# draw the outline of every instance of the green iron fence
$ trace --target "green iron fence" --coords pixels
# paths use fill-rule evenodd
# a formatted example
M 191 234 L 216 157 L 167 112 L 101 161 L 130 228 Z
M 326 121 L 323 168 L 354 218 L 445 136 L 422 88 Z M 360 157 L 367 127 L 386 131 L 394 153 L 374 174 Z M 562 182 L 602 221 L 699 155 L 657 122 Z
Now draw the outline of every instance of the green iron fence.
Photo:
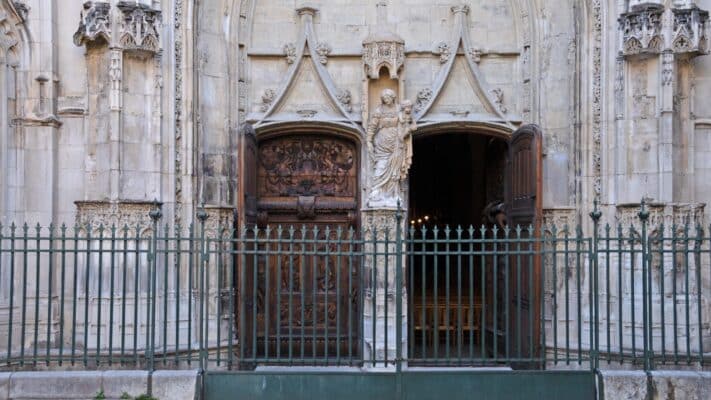
M 506 227 L 405 227 L 401 212 L 397 212 L 391 227 L 356 229 L 315 225 L 235 228 L 212 223 L 201 210 L 196 223 L 187 227 L 162 225 L 160 211 L 151 212 L 152 224 L 129 226 L 0 226 L 0 368 L 9 370 L 40 368 L 165 368 L 250 369 L 262 365 L 297 366 L 448 366 L 511 366 L 524 369 L 574 366 L 596 369 L 626 364 L 649 370 L 665 365 L 709 365 L 711 350 L 711 238 L 701 226 L 652 224 L 643 204 L 637 220 L 627 226 L 601 225 L 598 209 L 591 213 L 592 235 L 585 235 L 580 226 Z

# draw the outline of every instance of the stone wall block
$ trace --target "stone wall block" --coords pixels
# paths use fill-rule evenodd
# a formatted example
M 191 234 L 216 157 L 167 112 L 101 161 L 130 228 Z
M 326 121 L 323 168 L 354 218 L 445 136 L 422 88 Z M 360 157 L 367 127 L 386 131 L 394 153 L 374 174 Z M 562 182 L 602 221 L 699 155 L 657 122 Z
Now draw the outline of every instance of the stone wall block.
M 194 400 L 198 398 L 199 392 L 199 372 L 194 371 L 156 371 L 152 377 L 152 396 L 160 400 L 166 399 L 175 400 Z
M 149 375 L 148 371 L 105 371 L 103 375 L 102 389 L 105 395 L 109 399 L 119 398 L 125 393 L 131 396 L 135 397 L 148 392 L 148 383 Z
M 0 400 L 7 400 L 10 398 L 9 395 L 11 375 L 13 374 L 9 373 L 0 373 Z
M 19 400 L 60 399 L 93 400 L 98 392 L 101 390 L 102 378 L 101 374 L 96 372 L 68 372 L 20 372 L 12 374 L 10 382 L 9 398 Z
M 645 373 L 641 371 L 602 371 L 603 393 L 602 398 L 609 400 L 647 400 L 647 377 Z

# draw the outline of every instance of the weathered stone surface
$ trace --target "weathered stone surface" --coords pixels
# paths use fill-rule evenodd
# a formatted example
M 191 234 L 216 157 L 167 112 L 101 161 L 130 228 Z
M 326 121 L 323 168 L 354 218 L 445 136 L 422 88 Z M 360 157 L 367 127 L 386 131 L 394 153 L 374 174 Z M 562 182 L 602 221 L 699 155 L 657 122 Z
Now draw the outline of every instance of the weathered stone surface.
M 603 394 L 605 399 L 646 400 L 648 391 L 647 382 L 647 376 L 644 372 L 638 371 L 602 371 L 602 381 L 604 390 Z
M 6 400 L 10 399 L 9 394 L 10 387 L 11 373 L 0 373 L 0 400 Z
M 96 395 L 102 388 L 102 374 L 99 372 L 19 372 L 11 374 L 10 383 L 9 398 L 20 400 L 27 399 L 42 399 L 93 400 Z
M 197 371 L 155 371 L 152 376 L 152 395 L 158 399 L 191 400 L 196 400 L 199 393 L 199 388 L 198 384 L 199 374 Z
M 125 393 L 131 396 L 135 397 L 148 393 L 148 388 L 149 372 L 145 371 L 107 371 L 102 374 L 102 389 L 106 397 L 110 399 L 119 398 Z
M 711 373 L 694 371 L 654 371 L 649 374 L 639 371 L 602 371 L 603 396 L 607 400 L 629 400 L 670 399 L 699 400 L 708 398 L 711 385 Z

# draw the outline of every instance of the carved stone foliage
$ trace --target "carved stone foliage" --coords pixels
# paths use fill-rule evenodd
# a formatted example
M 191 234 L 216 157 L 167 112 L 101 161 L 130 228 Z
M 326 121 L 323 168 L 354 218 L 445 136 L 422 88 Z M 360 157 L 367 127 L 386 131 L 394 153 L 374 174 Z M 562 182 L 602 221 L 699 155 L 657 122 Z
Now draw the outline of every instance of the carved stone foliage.
M 261 108 L 262 112 L 267 112 L 276 98 L 276 91 L 272 89 L 266 89 L 262 96 L 262 104 Z
M 324 65 L 328 63 L 328 57 L 332 50 L 330 46 L 327 43 L 323 42 L 319 42 L 316 48 L 316 54 L 317 52 L 319 58 L 319 62 Z
M 495 104 L 502 113 L 506 113 L 508 111 L 505 105 L 504 104 L 504 93 L 502 89 L 500 88 L 496 88 L 491 90 L 491 92 L 495 101 Z
M 561 236 L 565 234 L 567 227 L 568 233 L 572 236 L 571 232 L 574 232 L 577 226 L 577 210 L 573 208 L 560 208 L 556 209 L 543 209 L 543 225 L 546 235 L 552 236 L 554 232 L 559 236 Z
M 182 65 L 184 59 L 183 50 L 183 31 L 182 27 L 183 19 L 183 0 L 175 0 L 173 9 L 174 39 L 174 65 Z M 174 171 L 183 171 L 183 114 L 181 106 L 175 106 L 174 111 Z M 174 223 L 179 226 L 182 222 L 183 202 L 183 173 L 176 173 L 173 181 L 175 188 L 174 193 L 175 197 L 174 212 Z M 181 68 L 176 68 L 173 76 L 175 104 L 179 105 L 183 104 L 183 77 Z
M 352 96 L 350 91 L 346 89 L 342 89 L 344 90 L 340 90 L 337 96 L 338 101 L 343 105 L 344 109 L 348 112 L 352 112 Z
M 82 46 L 87 43 L 99 40 L 103 40 L 108 44 L 111 39 L 110 14 L 110 5 L 108 2 L 88 1 L 84 3 L 80 16 L 79 26 L 73 37 L 75 45 Z
M 292 136 L 290 137 L 273 139 L 260 144 L 258 174 L 260 197 L 305 196 L 353 197 L 357 194 L 356 179 L 357 170 L 355 146 L 352 142 L 338 138 L 322 138 L 315 136 Z
M 602 89 L 602 54 L 603 22 L 602 0 L 593 0 L 593 50 L 592 57 L 593 61 L 592 80 L 592 128 L 593 176 L 593 180 L 592 184 L 594 193 L 596 197 L 600 197 L 602 193 L 602 107 L 603 100 Z
M 449 61 L 451 53 L 451 50 L 448 44 L 444 42 L 440 42 L 438 45 L 436 52 L 440 57 L 440 63 L 443 64 L 447 63 Z
M 671 229 L 675 226 L 679 229 L 688 224 L 691 232 L 694 232 L 697 226 L 704 227 L 705 223 L 704 218 L 704 213 L 705 205 L 697 203 L 674 203 L 670 204 L 647 204 L 646 208 L 649 213 L 648 226 L 648 232 L 657 232 L 663 223 L 665 233 L 671 233 Z M 617 212 L 614 220 L 611 225 L 614 225 L 615 229 L 620 225 L 625 231 L 631 227 L 638 229 L 641 225 L 639 214 L 641 207 L 638 203 L 631 205 L 621 205 L 617 207 Z
M 474 63 L 478 64 L 481 62 L 481 58 L 483 53 L 481 49 L 475 48 L 470 48 L 468 52 L 469 57 L 471 58 Z
M 160 36 L 161 12 L 158 10 L 154 10 L 145 5 L 126 1 L 120 1 L 117 6 L 122 12 L 123 17 L 120 30 L 120 44 L 126 50 L 138 50 L 151 52 L 155 53 L 160 51 Z
M 429 87 L 418 92 L 414 106 L 414 110 L 416 113 L 420 113 L 428 103 L 432 100 L 433 92 Z
M 79 201 L 75 203 L 77 208 L 76 219 L 76 224 L 83 228 L 90 226 L 95 232 L 102 224 L 106 229 L 105 234 L 110 236 L 110 228 L 115 226 L 117 229 L 117 235 L 122 234 L 125 227 L 128 227 L 130 232 L 136 233 L 137 226 L 140 234 L 153 228 L 153 224 L 149 213 L 157 206 L 151 202 L 120 202 L 98 201 Z
M 289 43 L 285 44 L 283 49 L 287 64 L 291 65 L 295 62 L 297 57 L 297 53 L 295 45 L 292 43 Z
M 204 210 L 207 216 L 204 223 L 206 237 L 211 238 L 229 238 L 234 235 L 235 213 L 233 208 L 207 207 Z M 194 222 L 197 229 L 201 229 L 200 220 L 196 219 Z M 180 227 L 184 230 L 188 227 Z

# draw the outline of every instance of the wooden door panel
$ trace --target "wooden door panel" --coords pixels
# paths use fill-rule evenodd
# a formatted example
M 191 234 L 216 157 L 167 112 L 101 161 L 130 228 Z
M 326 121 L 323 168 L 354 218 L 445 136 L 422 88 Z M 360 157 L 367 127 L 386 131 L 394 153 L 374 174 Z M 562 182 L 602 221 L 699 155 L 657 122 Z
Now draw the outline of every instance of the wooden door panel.
M 358 302 L 359 285 L 358 260 L 344 254 L 354 250 L 348 240 L 350 230 L 357 228 L 358 195 L 357 186 L 358 169 L 357 146 L 350 140 L 334 136 L 301 134 L 276 137 L 259 143 L 256 170 L 257 204 L 258 223 L 264 240 L 268 226 L 270 241 L 259 245 L 260 256 L 256 262 L 256 278 L 246 284 L 252 288 L 256 302 L 256 329 L 248 335 L 247 342 L 256 343 L 256 358 L 284 357 L 288 354 L 300 357 L 334 357 L 337 352 L 343 357 L 355 356 L 357 352 Z
M 510 249 L 519 254 L 509 256 L 508 278 L 510 289 L 507 298 L 501 300 L 509 302 L 510 309 L 509 318 L 509 356 L 516 358 L 535 358 L 540 355 L 541 305 L 540 271 L 541 267 L 540 243 L 528 240 L 538 238 L 542 219 L 542 134 L 540 128 L 535 125 L 527 125 L 522 127 L 513 134 L 510 141 L 507 168 L 507 177 L 505 199 L 508 224 L 512 231 L 510 237 L 517 239 L 511 243 Z M 524 367 L 534 367 L 535 363 L 519 363 Z M 520 238 L 516 228 L 521 228 Z

